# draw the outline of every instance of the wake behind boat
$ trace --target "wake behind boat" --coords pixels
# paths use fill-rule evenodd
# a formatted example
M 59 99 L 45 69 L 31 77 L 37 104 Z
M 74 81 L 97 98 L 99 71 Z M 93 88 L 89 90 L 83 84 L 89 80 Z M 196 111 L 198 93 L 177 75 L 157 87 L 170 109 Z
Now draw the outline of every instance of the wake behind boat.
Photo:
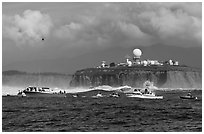
M 22 91 L 18 91 L 20 92 L 16 95 L 18 96 L 27 97 L 66 97 L 66 92 L 64 91 L 59 90 L 61 91 L 54 91 L 54 90 L 47 87 L 38 87 L 30 86 L 28 87 Z

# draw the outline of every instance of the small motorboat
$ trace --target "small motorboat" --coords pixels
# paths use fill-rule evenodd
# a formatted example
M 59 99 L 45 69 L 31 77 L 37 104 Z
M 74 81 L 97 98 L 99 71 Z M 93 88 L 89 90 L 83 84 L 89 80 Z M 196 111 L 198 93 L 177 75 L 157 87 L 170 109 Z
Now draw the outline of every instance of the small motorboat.
M 91 96 L 94 98 L 97 98 L 104 97 L 101 93 L 99 93 L 95 96 Z
M 72 97 L 76 98 L 77 97 L 79 96 L 77 95 L 72 95 Z
M 189 93 L 185 96 L 180 96 L 181 99 L 199 99 L 196 97 L 191 95 L 191 93 Z
M 113 97 L 118 98 L 119 96 L 119 94 L 115 93 L 111 94 L 110 93 L 109 97 Z
M 196 99 L 194 100 L 199 99 L 197 97 L 193 96 L 180 96 L 181 99 Z

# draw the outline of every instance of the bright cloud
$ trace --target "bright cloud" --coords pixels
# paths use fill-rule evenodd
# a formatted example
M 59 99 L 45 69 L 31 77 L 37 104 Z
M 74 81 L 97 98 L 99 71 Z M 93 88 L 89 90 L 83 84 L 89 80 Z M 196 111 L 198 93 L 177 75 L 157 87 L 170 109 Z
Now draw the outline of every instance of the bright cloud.
M 9 38 L 13 40 L 19 44 L 19 43 L 23 44 L 26 43 L 33 43 L 41 41 L 42 38 L 46 38 L 49 35 L 51 27 L 53 26 L 51 19 L 48 14 L 44 14 L 39 11 L 25 10 L 27 11 L 24 11 L 22 16 L 20 15 L 11 16 L 3 15 L 3 35 L 5 38 Z

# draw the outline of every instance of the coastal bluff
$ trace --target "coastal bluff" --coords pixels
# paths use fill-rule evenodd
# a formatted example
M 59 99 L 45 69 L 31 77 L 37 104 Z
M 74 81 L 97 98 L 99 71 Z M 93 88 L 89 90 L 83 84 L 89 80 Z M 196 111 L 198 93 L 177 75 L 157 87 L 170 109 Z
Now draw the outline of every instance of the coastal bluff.
M 75 87 L 92 87 L 103 85 L 107 85 L 111 86 L 116 87 L 124 85 L 128 85 L 134 87 L 143 87 L 143 83 L 148 80 L 155 83 L 154 84 L 154 85 L 160 88 L 201 88 L 202 86 L 202 70 L 198 68 L 194 68 L 186 66 L 173 66 L 168 65 L 164 66 L 141 66 L 121 67 L 99 68 L 89 68 L 76 71 L 72 78 L 70 82 L 70 86 Z

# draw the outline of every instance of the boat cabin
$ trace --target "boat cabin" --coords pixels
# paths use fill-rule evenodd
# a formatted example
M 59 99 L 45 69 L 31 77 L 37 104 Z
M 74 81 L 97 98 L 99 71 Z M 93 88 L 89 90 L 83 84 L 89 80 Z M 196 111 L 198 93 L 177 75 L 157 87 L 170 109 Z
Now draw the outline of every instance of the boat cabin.
M 28 87 L 24 90 L 26 91 L 35 92 L 43 92 L 50 91 L 50 88 L 46 87 L 40 87 L 42 88 L 38 87 Z

